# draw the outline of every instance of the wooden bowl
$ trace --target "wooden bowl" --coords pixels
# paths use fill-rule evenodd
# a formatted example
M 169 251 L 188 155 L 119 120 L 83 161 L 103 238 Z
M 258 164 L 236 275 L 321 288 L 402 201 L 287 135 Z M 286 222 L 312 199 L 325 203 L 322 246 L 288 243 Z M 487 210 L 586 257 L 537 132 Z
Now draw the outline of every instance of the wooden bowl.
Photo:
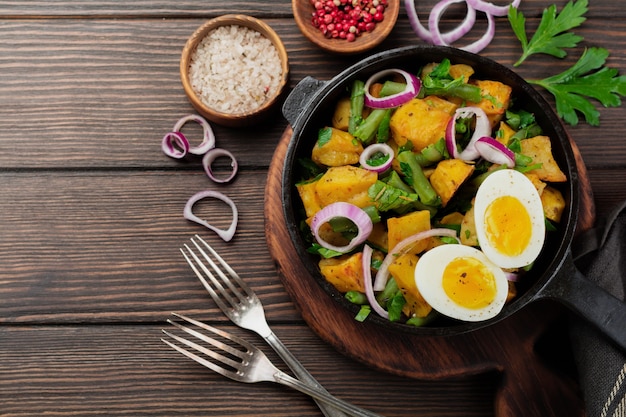
M 373 31 L 361 33 L 354 42 L 349 42 L 345 39 L 335 38 L 328 38 L 317 28 L 312 24 L 312 14 L 314 9 L 309 0 L 292 0 L 292 6 L 294 17 L 299 28 L 303 35 L 319 47 L 329 52 L 340 54 L 357 54 L 368 50 L 380 44 L 391 32 L 396 22 L 399 13 L 400 5 L 400 0 L 388 0 L 388 5 L 384 12 L 384 20 L 378 23 Z
M 200 115 L 217 124 L 232 127 L 248 126 L 259 122 L 266 118 L 274 109 L 288 81 L 289 69 L 287 52 L 281 40 L 271 27 L 262 21 L 246 15 L 224 15 L 208 21 L 197 29 L 187 41 L 183 49 L 180 64 L 180 75 L 184 90 L 192 105 Z M 229 26 L 231 25 L 242 26 L 256 31 L 271 41 L 278 53 L 280 60 L 281 72 L 278 87 L 273 95 L 266 97 L 265 101 L 258 107 L 252 110 L 235 113 L 227 113 L 208 106 L 192 86 L 190 75 L 190 67 L 193 55 L 201 41 L 212 31 L 222 26 Z M 233 77 L 237 77 L 240 75 L 234 72 Z

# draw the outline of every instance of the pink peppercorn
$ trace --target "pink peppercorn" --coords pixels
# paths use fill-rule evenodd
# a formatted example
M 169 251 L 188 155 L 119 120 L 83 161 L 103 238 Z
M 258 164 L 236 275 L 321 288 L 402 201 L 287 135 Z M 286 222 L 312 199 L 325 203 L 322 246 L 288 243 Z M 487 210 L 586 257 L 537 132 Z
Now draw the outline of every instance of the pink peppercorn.
M 387 0 L 309 0 L 315 11 L 312 15 L 312 22 L 313 26 L 319 29 L 326 37 L 344 39 L 352 43 L 360 33 L 374 30 L 376 23 L 380 22 L 384 20 L 384 11 L 387 5 Z

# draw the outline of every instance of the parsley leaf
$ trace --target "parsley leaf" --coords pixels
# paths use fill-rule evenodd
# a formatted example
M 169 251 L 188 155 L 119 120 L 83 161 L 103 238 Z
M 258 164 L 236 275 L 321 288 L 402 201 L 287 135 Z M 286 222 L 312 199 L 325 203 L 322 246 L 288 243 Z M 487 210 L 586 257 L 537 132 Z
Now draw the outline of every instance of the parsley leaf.
M 525 25 L 526 20 L 522 12 L 513 7 L 509 7 L 508 19 L 516 36 L 521 42 L 523 53 L 514 66 L 518 66 L 531 55 L 541 53 L 561 58 L 565 57 L 567 53 L 563 48 L 575 47 L 583 38 L 568 31 L 581 25 L 586 19 L 583 15 L 587 12 L 588 0 L 579 0 L 575 3 L 572 1 L 568 2 L 558 15 L 554 4 L 544 9 L 540 23 L 529 42 L 527 38 Z
M 570 125 L 575 125 L 579 122 L 577 111 L 583 114 L 587 123 L 593 126 L 599 126 L 599 112 L 586 97 L 597 99 L 604 107 L 617 107 L 621 105 L 620 96 L 626 96 L 626 76 L 617 76 L 619 72 L 615 69 L 603 67 L 610 52 L 603 48 L 592 47 L 584 51 L 577 63 L 562 73 L 540 80 L 528 80 L 529 83 L 543 87 L 555 97 L 557 114 Z

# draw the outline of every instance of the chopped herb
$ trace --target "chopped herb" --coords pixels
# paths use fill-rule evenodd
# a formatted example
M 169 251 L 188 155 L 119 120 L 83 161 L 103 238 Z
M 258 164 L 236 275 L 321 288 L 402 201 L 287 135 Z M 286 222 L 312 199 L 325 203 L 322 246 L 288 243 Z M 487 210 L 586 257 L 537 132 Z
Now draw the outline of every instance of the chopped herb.
M 318 147 L 322 147 L 330 141 L 332 134 L 332 130 L 330 127 L 326 127 L 321 129 L 318 133 L 318 137 L 317 144 Z
M 422 76 L 422 88 L 420 92 L 420 97 L 425 97 L 431 95 L 438 95 L 448 97 L 456 97 L 473 102 L 480 102 L 482 98 L 481 91 L 479 87 L 467 83 L 463 76 L 453 79 L 449 73 L 451 65 L 449 59 L 443 59 L 431 72 Z
M 368 195 L 376 205 L 379 211 L 383 212 L 397 209 L 410 204 L 419 200 L 417 194 L 407 192 L 392 186 L 382 181 L 378 181 L 368 189 Z
M 306 250 L 310 253 L 319 255 L 325 258 L 330 258 L 337 257 L 343 255 L 343 253 L 339 252 L 329 249 L 325 248 L 320 245 L 316 243 L 313 243 L 311 247 Z
M 402 316 L 402 310 L 406 302 L 406 301 L 401 291 L 398 290 L 394 295 L 387 303 L 387 310 L 389 314 L 389 320 L 392 322 L 399 321 Z

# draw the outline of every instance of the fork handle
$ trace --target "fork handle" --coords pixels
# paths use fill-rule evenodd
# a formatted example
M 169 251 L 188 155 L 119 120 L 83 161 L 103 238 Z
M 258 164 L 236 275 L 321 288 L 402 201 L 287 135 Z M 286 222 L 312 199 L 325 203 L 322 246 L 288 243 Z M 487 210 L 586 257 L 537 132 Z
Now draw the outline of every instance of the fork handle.
M 299 391 L 316 399 L 324 402 L 346 413 L 350 416 L 361 417 L 383 417 L 383 416 L 359 407 L 333 396 L 326 391 L 325 390 L 308 385 L 288 375 L 281 371 L 279 371 L 274 374 L 274 380 L 279 383 Z
M 327 392 L 323 387 L 306 369 L 290 351 L 286 347 L 282 342 L 270 329 L 263 337 L 266 341 L 278 354 L 281 358 L 294 373 L 301 382 L 320 391 Z M 344 417 L 347 415 L 336 408 L 330 406 L 324 402 L 316 401 L 319 408 L 326 417 Z

